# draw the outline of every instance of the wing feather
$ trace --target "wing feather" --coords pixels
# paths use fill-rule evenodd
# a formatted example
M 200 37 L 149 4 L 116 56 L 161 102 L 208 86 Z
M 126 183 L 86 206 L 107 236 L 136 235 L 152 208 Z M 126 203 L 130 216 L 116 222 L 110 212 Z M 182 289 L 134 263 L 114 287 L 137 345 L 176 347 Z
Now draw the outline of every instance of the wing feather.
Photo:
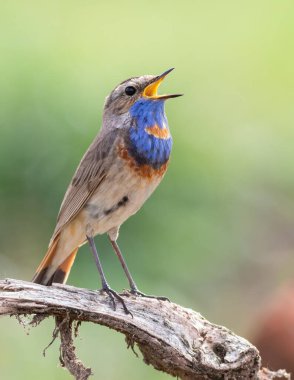
M 113 163 L 115 155 L 116 142 L 121 138 L 121 133 L 118 131 L 112 131 L 105 133 L 101 133 L 96 137 L 83 157 L 78 167 L 64 196 L 57 219 L 57 224 L 52 237 L 51 242 L 65 225 L 69 223 L 78 213 L 83 207 L 91 195 L 96 191 L 99 186 L 105 179 L 110 167 Z

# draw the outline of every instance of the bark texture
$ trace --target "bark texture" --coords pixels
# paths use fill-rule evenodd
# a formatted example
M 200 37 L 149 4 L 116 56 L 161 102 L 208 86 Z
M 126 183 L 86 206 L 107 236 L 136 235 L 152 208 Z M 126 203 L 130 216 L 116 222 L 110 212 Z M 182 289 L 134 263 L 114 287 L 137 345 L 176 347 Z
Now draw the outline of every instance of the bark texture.
M 226 328 L 209 322 L 197 312 L 180 306 L 171 302 L 132 296 L 127 292 L 122 294 L 126 304 L 132 315 L 126 315 L 120 304 L 113 311 L 112 302 L 105 293 L 56 284 L 50 287 L 13 279 L 0 280 L 0 315 L 13 315 L 17 317 L 29 314 L 33 316 L 32 323 L 36 325 L 49 316 L 55 317 L 56 327 L 53 333 L 53 338 L 60 337 L 60 361 L 77 380 L 86 380 L 92 375 L 91 369 L 86 367 L 76 356 L 73 338 L 80 322 L 91 322 L 107 326 L 125 335 L 128 346 L 133 348 L 135 343 L 139 348 L 145 363 L 151 365 L 156 369 L 185 380 L 192 379 L 198 380 L 211 379 L 215 380 L 244 379 L 274 380 L 291 379 L 285 371 L 272 372 L 260 368 L 260 358 L 257 349 L 245 339 L 236 335 Z

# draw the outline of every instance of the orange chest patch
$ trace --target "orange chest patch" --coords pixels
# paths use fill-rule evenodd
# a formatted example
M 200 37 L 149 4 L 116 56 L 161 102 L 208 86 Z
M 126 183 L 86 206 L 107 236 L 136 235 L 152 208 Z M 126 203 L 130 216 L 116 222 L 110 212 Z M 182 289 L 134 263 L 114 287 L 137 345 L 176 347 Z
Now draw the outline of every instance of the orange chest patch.
M 163 139 L 167 139 L 170 138 L 170 132 L 168 128 L 161 128 L 156 124 L 151 127 L 146 127 L 145 130 L 148 134 L 152 135 L 157 138 Z
M 168 161 L 161 166 L 160 168 L 156 169 L 155 169 L 151 166 L 146 164 L 140 165 L 136 162 L 134 158 L 130 156 L 126 147 L 121 144 L 118 147 L 118 154 L 120 158 L 124 160 L 132 171 L 137 175 L 144 178 L 151 180 L 155 178 L 156 177 L 162 177 L 165 173 L 167 169 L 168 165 Z

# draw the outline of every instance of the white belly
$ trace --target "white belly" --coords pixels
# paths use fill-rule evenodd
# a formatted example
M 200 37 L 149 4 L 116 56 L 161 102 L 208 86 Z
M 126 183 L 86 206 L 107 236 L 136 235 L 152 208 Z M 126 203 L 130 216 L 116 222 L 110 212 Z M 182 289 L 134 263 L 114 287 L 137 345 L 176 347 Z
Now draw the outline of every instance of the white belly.
M 152 179 L 142 177 L 123 164 L 120 168 L 116 167 L 110 170 L 106 178 L 87 203 L 82 212 L 86 222 L 87 228 L 91 227 L 95 235 L 105 233 L 113 229 L 118 229 L 121 224 L 132 215 L 138 211 L 146 200 L 152 193 L 161 181 L 162 176 L 156 176 Z

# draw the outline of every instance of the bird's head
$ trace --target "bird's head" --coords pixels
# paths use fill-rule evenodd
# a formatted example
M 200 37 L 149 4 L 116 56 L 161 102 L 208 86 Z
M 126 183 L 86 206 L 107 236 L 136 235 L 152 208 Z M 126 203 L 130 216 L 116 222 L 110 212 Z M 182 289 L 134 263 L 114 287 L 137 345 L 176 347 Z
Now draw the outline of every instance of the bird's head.
M 135 103 L 139 101 L 143 101 L 147 100 L 155 102 L 159 100 L 163 101 L 170 98 L 174 98 L 183 95 L 181 94 L 158 95 L 157 91 L 160 84 L 164 79 L 173 69 L 173 68 L 166 71 L 162 74 L 157 76 L 151 75 L 146 75 L 138 77 L 134 77 L 126 80 L 119 84 L 111 93 L 106 99 L 105 106 L 105 112 L 110 113 L 113 115 L 121 115 L 127 113 Z

